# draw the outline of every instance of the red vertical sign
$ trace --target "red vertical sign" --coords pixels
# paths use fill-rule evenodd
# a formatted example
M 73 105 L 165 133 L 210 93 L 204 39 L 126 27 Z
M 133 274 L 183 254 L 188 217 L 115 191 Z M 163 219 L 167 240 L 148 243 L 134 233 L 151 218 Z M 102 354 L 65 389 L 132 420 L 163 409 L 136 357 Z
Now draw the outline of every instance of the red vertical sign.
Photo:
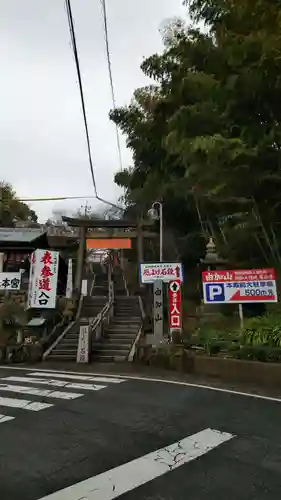
M 174 280 L 169 283 L 169 326 L 170 330 L 181 330 L 182 321 L 181 320 L 181 284 L 180 280 Z

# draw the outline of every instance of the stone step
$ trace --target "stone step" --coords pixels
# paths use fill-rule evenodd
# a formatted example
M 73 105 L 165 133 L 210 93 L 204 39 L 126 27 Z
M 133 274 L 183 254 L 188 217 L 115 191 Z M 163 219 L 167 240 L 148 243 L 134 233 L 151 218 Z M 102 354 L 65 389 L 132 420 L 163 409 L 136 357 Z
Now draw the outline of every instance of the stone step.
M 94 352 L 99 351 L 109 350 L 110 351 L 122 351 L 126 352 L 130 351 L 131 347 L 132 344 L 116 344 L 104 342 L 103 342 L 98 344 L 99 343 L 94 344 L 92 351 Z
M 115 362 L 115 361 L 114 357 L 106 355 L 99 355 L 101 354 L 95 355 L 93 354 L 91 358 L 92 362 L 111 363 Z M 124 359 L 125 361 L 125 358 Z
M 114 334 L 114 336 L 108 336 L 104 337 L 104 341 L 107 343 L 113 344 L 124 345 L 131 345 L 132 343 L 135 339 L 135 335 L 133 336 L 122 337 L 117 336 L 117 338 Z
M 59 354 L 57 355 L 54 353 L 53 353 L 48 356 L 47 360 L 52 361 L 61 361 L 59 360 L 67 361 L 76 361 L 76 354 L 74 357 L 72 354 L 66 353 L 63 355 Z
M 125 338 L 134 337 L 136 336 L 138 332 L 136 331 L 134 332 L 126 330 L 125 331 L 119 330 L 116 331 L 112 330 L 104 330 L 104 335 L 105 337 L 120 338 Z
M 95 355 L 104 356 L 102 355 L 114 357 L 117 356 L 117 357 L 121 356 L 125 358 L 128 356 L 129 352 L 130 351 L 126 349 L 122 350 L 109 349 L 105 348 L 100 350 L 95 351 L 95 349 L 93 349 L 93 354 Z
M 54 348 L 54 351 L 53 349 L 52 354 L 54 353 L 58 354 L 71 353 L 76 353 L 77 351 L 77 346 L 70 346 L 66 348 L 67 347 L 62 346 L 58 346 L 58 348 Z
M 114 333 L 112 332 L 118 333 L 122 332 L 127 333 L 133 333 L 137 334 L 138 330 L 139 332 L 139 327 L 131 326 L 125 325 L 127 326 L 121 325 L 116 325 L 112 324 L 114 325 L 108 325 L 104 331 L 108 333 Z
M 70 333 L 65 334 L 67 335 L 61 340 L 68 339 L 78 339 L 79 335 L 78 331 Z
M 68 340 L 63 341 L 59 344 L 58 345 L 59 348 L 66 349 L 70 348 L 71 349 L 76 348 L 77 350 L 78 343 L 78 339 L 72 341 Z

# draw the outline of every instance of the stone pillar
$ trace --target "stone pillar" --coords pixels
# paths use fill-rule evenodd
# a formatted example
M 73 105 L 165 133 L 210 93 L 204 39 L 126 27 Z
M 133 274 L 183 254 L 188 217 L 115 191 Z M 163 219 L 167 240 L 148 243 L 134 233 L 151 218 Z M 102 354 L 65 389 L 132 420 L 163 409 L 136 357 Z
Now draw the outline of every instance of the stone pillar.
M 82 283 L 83 273 L 84 262 L 85 258 L 86 242 L 86 228 L 81 226 L 80 231 L 80 235 L 79 246 L 77 256 L 77 263 L 75 281 L 75 288 L 74 286 L 75 291 L 78 295 L 80 297 Z
M 3 272 L 4 264 L 4 258 L 5 254 L 2 252 L 0 252 L 0 272 Z

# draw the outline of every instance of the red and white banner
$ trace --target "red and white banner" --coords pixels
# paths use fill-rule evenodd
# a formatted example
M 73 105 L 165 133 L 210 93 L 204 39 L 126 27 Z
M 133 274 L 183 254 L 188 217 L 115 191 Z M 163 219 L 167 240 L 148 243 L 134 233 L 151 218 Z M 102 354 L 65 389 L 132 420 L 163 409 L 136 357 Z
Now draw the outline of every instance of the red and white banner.
M 182 326 L 182 321 L 181 298 L 181 280 L 174 280 L 169 283 L 169 325 L 170 331 L 175 330 L 181 330 Z
M 56 304 L 58 274 L 59 258 L 59 253 L 55 251 L 38 249 L 31 255 L 29 284 L 28 297 L 28 308 L 55 308 Z

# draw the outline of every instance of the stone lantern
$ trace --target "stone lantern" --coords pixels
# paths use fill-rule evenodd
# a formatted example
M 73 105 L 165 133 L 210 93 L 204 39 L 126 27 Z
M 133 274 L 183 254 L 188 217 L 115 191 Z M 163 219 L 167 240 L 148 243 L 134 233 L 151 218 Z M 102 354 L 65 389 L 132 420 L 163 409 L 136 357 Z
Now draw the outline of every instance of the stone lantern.
M 227 259 L 223 259 L 219 254 L 217 251 L 216 246 L 212 237 L 210 237 L 208 242 L 206 246 L 206 252 L 205 257 L 204 259 L 200 259 L 200 264 L 208 270 L 214 270 L 223 267 L 228 263 Z

